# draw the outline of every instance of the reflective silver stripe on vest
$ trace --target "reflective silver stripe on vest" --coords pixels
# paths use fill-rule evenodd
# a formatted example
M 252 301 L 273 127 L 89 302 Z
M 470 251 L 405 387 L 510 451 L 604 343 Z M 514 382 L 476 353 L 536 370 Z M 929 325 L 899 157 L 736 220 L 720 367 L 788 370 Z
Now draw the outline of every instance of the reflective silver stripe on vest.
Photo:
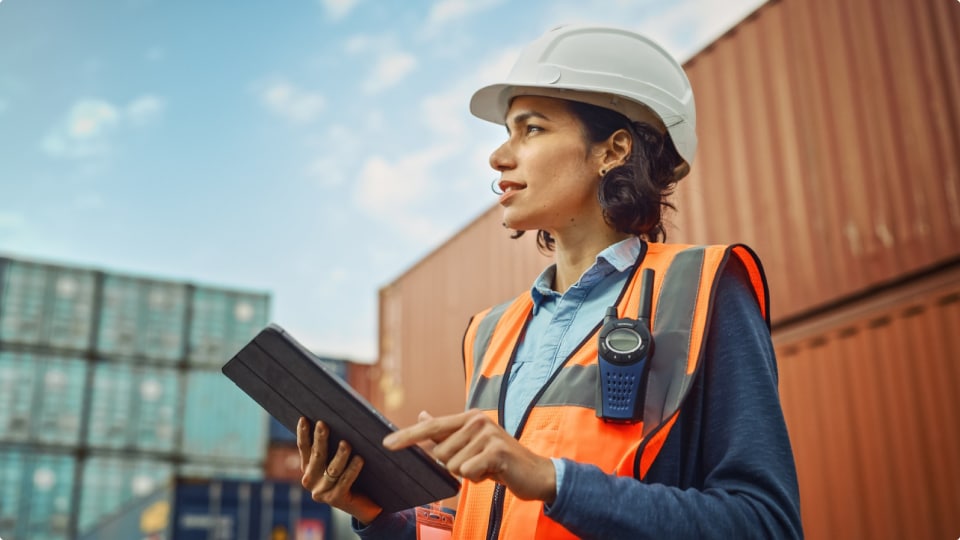
M 497 324 L 506 310 L 513 302 L 509 301 L 493 307 L 478 324 L 473 347 L 473 374 L 470 386 L 470 398 L 467 404 L 467 408 L 496 409 L 498 401 L 499 389 L 494 397 L 493 407 L 488 407 L 474 404 L 480 396 L 474 396 L 481 390 L 477 388 L 481 373 L 483 357 L 487 350 L 494 331 Z M 489 381 L 484 381 L 484 387 L 489 386 Z
M 500 389 L 503 375 L 496 375 L 489 378 L 481 376 L 471 390 L 469 399 L 467 405 L 467 409 L 494 410 L 498 409 Z
M 698 246 L 681 251 L 676 255 L 664 277 L 657 305 L 653 332 L 655 351 L 651 360 L 644 415 L 644 430 L 646 435 L 674 413 L 681 403 L 692 380 L 686 373 L 692 329 L 706 248 Z M 598 367 L 596 363 L 585 366 L 575 365 L 563 368 L 537 402 L 537 406 L 575 406 L 596 409 Z M 496 324 L 506 306 L 494 308 L 480 323 L 475 339 L 474 352 L 475 368 L 468 407 L 489 410 L 497 410 L 503 376 L 499 375 L 490 378 L 480 377 L 482 360 Z
M 649 368 L 644 413 L 644 436 L 668 418 L 678 409 L 692 378 L 686 375 L 693 320 L 698 296 L 705 253 L 705 247 L 694 247 L 679 252 L 672 262 L 664 278 L 657 304 L 653 333 L 654 351 Z
M 576 365 L 564 368 L 560 371 L 555 379 L 537 402 L 537 406 L 575 406 L 595 409 L 596 403 L 597 378 L 599 369 L 595 363 L 588 366 Z M 489 378 L 480 378 L 470 397 L 468 408 L 476 408 L 482 410 L 498 410 L 500 389 L 502 382 L 502 375 L 497 375 Z

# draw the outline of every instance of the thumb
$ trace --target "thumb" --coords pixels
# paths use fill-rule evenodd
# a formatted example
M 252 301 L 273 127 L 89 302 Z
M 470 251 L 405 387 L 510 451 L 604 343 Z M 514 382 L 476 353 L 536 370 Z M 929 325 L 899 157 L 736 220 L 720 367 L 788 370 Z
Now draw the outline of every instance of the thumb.
M 421 411 L 418 416 L 418 420 L 419 422 L 423 422 L 429 420 L 433 418 L 427 411 Z

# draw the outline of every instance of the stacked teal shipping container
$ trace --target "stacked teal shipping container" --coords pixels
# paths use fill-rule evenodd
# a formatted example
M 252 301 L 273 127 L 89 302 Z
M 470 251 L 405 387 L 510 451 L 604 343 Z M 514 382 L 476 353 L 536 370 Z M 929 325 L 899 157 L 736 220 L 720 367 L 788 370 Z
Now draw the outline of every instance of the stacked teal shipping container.
M 268 322 L 269 296 L 263 293 L 219 289 L 0 257 L 0 538 L 7 540 L 47 540 L 72 538 L 134 498 L 156 490 L 173 475 L 209 477 L 222 476 L 254 480 L 262 478 L 268 435 L 268 419 L 264 412 L 219 372 L 220 366 Z

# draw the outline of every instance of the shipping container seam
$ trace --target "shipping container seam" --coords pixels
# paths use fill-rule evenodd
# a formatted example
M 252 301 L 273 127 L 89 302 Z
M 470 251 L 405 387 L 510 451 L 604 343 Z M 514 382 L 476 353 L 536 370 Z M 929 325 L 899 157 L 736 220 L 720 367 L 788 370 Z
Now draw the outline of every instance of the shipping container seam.
M 816 315 L 807 317 L 787 325 L 775 325 L 773 340 L 775 344 L 791 343 L 810 335 L 817 335 L 828 329 L 836 328 L 841 322 L 868 316 L 890 305 L 901 305 L 914 299 L 920 299 L 931 293 L 945 292 L 946 298 L 955 296 L 954 290 L 960 289 L 960 264 L 954 263 L 931 272 L 915 275 L 909 280 L 898 280 L 893 284 L 835 305 L 829 310 L 820 311 Z M 940 303 L 948 300 L 939 299 Z
M 771 326 L 774 334 L 784 334 L 789 333 L 791 329 L 819 319 L 826 319 L 831 314 L 860 304 L 882 294 L 903 289 L 909 291 L 914 284 L 918 284 L 925 289 L 936 287 L 932 285 L 926 285 L 931 279 L 938 283 L 937 279 L 951 280 L 954 273 L 960 266 L 960 257 L 955 257 L 933 266 L 911 273 L 901 275 L 896 278 L 852 294 L 839 297 L 833 301 L 782 319 L 775 318 Z

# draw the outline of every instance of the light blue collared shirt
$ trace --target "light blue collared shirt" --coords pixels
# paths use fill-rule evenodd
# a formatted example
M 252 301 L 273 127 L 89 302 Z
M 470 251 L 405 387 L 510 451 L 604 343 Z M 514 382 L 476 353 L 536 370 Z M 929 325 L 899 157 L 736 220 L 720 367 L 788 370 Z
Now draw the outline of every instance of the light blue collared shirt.
M 555 264 L 546 268 L 536 280 L 531 291 L 534 306 L 532 316 L 510 371 L 504 407 L 504 427 L 511 435 L 515 433 L 526 410 L 534 397 L 565 360 L 602 320 L 607 308 L 615 304 L 643 247 L 639 237 L 631 237 L 608 247 L 598 254 L 594 264 L 585 271 L 578 281 L 562 295 L 551 288 L 556 272 Z M 564 462 L 554 456 L 558 493 L 564 474 Z

